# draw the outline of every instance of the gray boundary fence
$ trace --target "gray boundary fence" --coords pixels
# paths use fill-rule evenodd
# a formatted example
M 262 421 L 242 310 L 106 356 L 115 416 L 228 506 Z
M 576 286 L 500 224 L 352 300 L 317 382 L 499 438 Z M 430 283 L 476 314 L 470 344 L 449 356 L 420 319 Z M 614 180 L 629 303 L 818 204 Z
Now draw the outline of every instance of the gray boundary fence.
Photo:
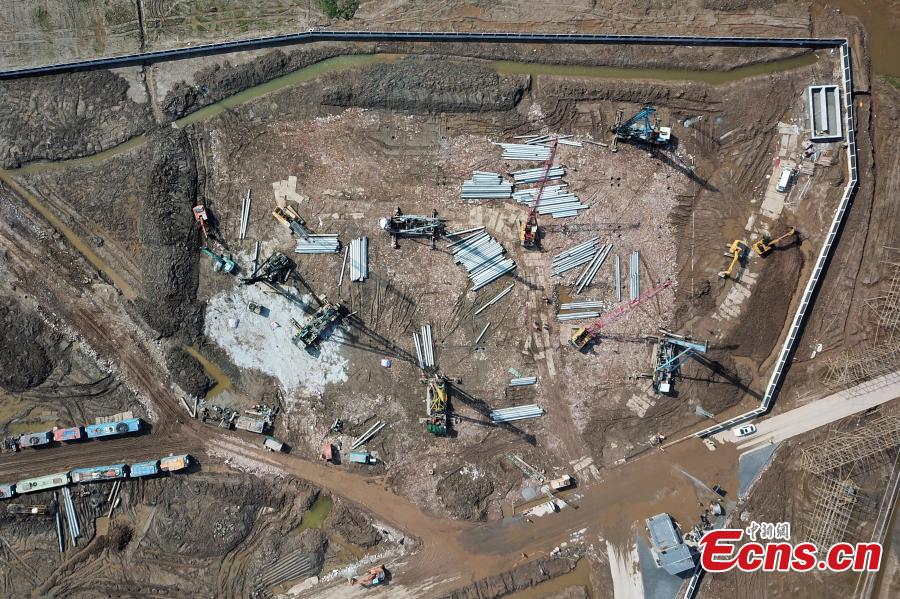
M 695 436 L 704 437 L 722 431 L 766 413 L 771 407 L 794 351 L 808 312 L 832 254 L 858 183 L 857 153 L 853 109 L 852 74 L 849 41 L 842 38 L 785 38 L 615 35 L 589 34 L 496 33 L 352 31 L 308 31 L 299 33 L 263 37 L 88 60 L 66 62 L 30 67 L 0 70 L 0 80 L 105 68 L 117 68 L 233 52 L 298 44 L 331 41 L 367 42 L 520 43 L 611 45 L 651 45 L 808 48 L 814 49 L 839 47 L 842 65 L 849 179 L 810 278 L 807 283 L 759 407 L 746 413 L 698 432 Z M 695 599 L 705 571 L 698 564 L 684 594 L 685 599 Z

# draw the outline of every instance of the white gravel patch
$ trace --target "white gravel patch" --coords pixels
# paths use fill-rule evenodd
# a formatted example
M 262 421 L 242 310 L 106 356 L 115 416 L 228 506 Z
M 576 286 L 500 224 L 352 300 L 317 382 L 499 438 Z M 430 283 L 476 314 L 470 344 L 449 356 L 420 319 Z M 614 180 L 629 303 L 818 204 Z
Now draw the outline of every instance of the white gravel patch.
M 226 351 L 237 367 L 257 369 L 278 379 L 288 396 L 298 389 L 310 394 L 321 394 L 328 384 L 347 382 L 348 360 L 341 355 L 341 328 L 333 325 L 320 344 L 318 353 L 310 353 L 291 342 L 292 330 L 291 317 L 302 324 L 306 316 L 302 309 L 281 296 L 266 292 L 263 285 L 238 285 L 229 292 L 222 292 L 212 297 L 206 306 L 205 334 Z M 251 301 L 269 309 L 268 315 L 253 314 L 246 307 Z M 229 320 L 237 320 L 237 328 L 230 328 Z M 312 298 L 308 295 L 303 298 L 306 303 Z M 273 322 L 279 326 L 273 328 Z

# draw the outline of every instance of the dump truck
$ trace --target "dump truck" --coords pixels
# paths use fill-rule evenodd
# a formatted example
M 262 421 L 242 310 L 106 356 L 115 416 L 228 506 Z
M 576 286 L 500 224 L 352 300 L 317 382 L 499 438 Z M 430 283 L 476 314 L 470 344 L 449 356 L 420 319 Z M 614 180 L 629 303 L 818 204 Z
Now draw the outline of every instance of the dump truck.
M 349 455 L 349 460 L 351 463 L 368 464 L 373 464 L 377 463 L 377 459 L 373 456 L 367 451 L 352 451 Z

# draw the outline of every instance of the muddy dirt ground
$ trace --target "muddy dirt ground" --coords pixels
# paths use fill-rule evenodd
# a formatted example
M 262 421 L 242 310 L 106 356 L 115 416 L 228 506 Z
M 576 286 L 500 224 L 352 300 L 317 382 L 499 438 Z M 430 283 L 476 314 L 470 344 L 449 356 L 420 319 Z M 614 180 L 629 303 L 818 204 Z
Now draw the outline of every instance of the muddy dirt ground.
M 183 347 L 194 345 L 229 376 L 231 389 L 212 399 L 241 409 L 272 398 L 284 407 L 275 431 L 297 455 L 314 459 L 335 417 L 347 426 L 330 440 L 344 447 L 377 419 L 390 424 L 369 446 L 382 462 L 364 471 L 433 513 L 468 520 L 497 519 L 536 491 L 504 457 L 512 451 L 549 474 L 570 472 L 586 483 L 620 459 L 645 451 L 656 433 L 672 436 L 701 421 L 697 406 L 716 413 L 757 402 L 800 286 L 806 279 L 843 184 L 840 148 L 823 146 L 812 175 L 802 175 L 776 216 L 761 204 L 780 161 L 794 159 L 802 152 L 805 85 L 834 77 L 827 54 L 810 66 L 721 85 L 499 74 L 489 60 L 508 59 L 595 65 L 731 67 L 787 56 L 788 52 L 617 50 L 463 47 L 389 45 L 357 47 L 346 53 L 387 52 L 402 56 L 354 70 L 330 73 L 180 126 L 155 128 L 241 90 L 338 53 L 335 45 L 161 65 L 148 70 L 64 76 L 43 85 L 4 83 L 13 101 L 0 116 L 0 152 L 5 166 L 91 155 L 146 131 L 146 141 L 121 154 L 60 169 L 26 168 L 15 176 L 138 292 L 121 317 L 154 349 L 180 391 L 200 396 L 214 383 Z M 210 594 L 243 595 L 252 591 L 245 575 L 300 549 L 308 553 L 317 573 L 334 572 L 378 550 L 389 534 L 372 528 L 368 516 L 338 503 L 322 529 L 296 530 L 319 492 L 297 482 L 273 488 L 250 477 L 209 471 L 130 485 L 106 536 L 67 557 L 71 565 L 45 558 L 39 571 L 5 572 L 9 593 L 40 587 L 86 592 L 84 569 L 115 562 L 137 568 L 148 591 L 171 595 L 211 567 L 219 574 L 203 581 Z M 248 353 L 266 357 L 253 328 L 272 325 L 241 312 L 239 349 L 222 344 L 214 305 L 242 311 L 233 277 L 212 270 L 188 210 L 200 200 L 211 210 L 223 250 L 248 269 L 254 242 L 291 254 L 291 234 L 269 216 L 275 204 L 272 184 L 297 176 L 298 209 L 315 231 L 370 237 L 371 280 L 337 286 L 340 256 L 296 256 L 300 272 L 314 290 L 344 303 L 361 324 L 333 334 L 335 380 L 286 388 L 280 372 L 240 364 Z M 472 170 L 512 171 L 524 165 L 504 163 L 491 143 L 534 131 L 569 133 L 602 142 L 617 109 L 634 110 L 651 101 L 679 140 L 675 151 L 654 155 L 627 145 L 616 155 L 596 145 L 560 150 L 569 186 L 592 207 L 573 221 L 581 231 L 549 233 L 540 254 L 524 254 L 516 243 L 516 226 L 524 211 L 510 203 L 460 201 L 457 188 Z M 2 380 L 6 433 L 47 421 L 62 424 L 128 408 L 140 409 L 127 385 L 62 327 L 66 319 L 22 293 L 26 283 L 1 306 L 0 352 L 21 365 Z M 650 304 L 615 323 L 588 356 L 575 354 L 564 343 L 573 328 L 556 324 L 554 302 L 566 297 L 574 272 L 559 281 L 547 277 L 550 255 L 595 234 L 610 240 L 619 255 L 641 250 L 644 289 L 671 277 L 676 284 Z M 845 266 L 827 279 L 801 346 L 835 351 L 871 334 L 860 315 L 867 295 L 883 281 L 878 249 L 894 240 L 896 176 L 862 184 L 835 262 Z M 517 262 L 514 293 L 476 319 L 474 309 L 506 285 L 506 279 L 474 294 L 446 251 L 407 239 L 394 251 L 376 223 L 397 206 L 415 214 L 436 210 L 457 229 L 484 224 Z M 411 332 L 426 321 L 434 325 L 438 365 L 456 381 L 454 437 L 432 440 L 420 425 L 424 392 L 411 361 Z M 813 26 L 801 5 L 741 2 L 701 23 L 666 14 L 674 32 L 714 29 L 750 34 L 805 33 Z M 674 398 L 655 395 L 641 375 L 650 365 L 651 347 L 637 339 L 660 325 L 711 342 L 706 361 L 686 364 Z M 889 125 L 898 90 L 879 80 L 870 84 L 863 63 L 856 89 L 874 93 L 859 100 L 861 165 L 896 156 L 898 147 Z M 801 242 L 763 259 L 752 257 L 737 280 L 719 280 L 724 247 L 735 238 L 777 234 L 788 225 L 801 230 Z M 485 425 L 486 409 L 534 402 L 546 407 L 546 417 L 500 430 Z M 821 363 L 803 349 L 779 410 L 814 391 Z M 30 547 L 35 558 L 55 553 L 53 534 L 28 519 L 13 527 L 15 548 Z M 418 9 L 476 27 L 504 7 L 439 10 L 426 1 Z M 358 15 L 374 28 L 408 6 L 363 3 Z M 249 241 L 236 242 L 237 212 L 246 189 L 254 191 Z M 535 389 L 507 390 L 510 367 L 541 379 Z M 609 271 L 584 296 L 614 304 Z M 168 44 L 197 34 L 165 29 L 166 35 L 141 37 L 140 44 Z M 554 24 L 577 29 L 610 17 L 593 14 Z M 470 343 L 488 321 L 493 328 L 482 350 L 473 351 Z M 505 578 L 460 591 L 460 597 L 498 588 Z M 74 290 L 101 281 L 95 270 L 86 279 L 70 274 Z M 842 21 L 823 19 L 814 29 L 847 28 Z M 52 131 L 31 118 L 51 111 Z M 77 99 L 54 100 L 60 89 L 75 89 Z M 11 271 L 25 250 L 12 247 Z M 525 27 L 504 17 L 494 26 Z M 641 20 L 664 20 L 655 9 Z M 187 521 L 205 523 L 197 530 L 183 528 Z

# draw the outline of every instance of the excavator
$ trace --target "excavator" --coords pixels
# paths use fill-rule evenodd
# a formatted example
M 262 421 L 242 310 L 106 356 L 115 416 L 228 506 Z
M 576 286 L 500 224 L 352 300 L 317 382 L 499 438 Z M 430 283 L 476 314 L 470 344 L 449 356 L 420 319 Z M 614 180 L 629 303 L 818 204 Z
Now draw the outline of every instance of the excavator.
M 797 235 L 797 231 L 794 227 L 790 227 L 783 235 L 774 239 L 771 239 L 764 237 L 753 244 L 753 249 L 760 257 L 764 257 L 770 253 L 777 245 L 781 241 L 787 238 Z
M 303 239 L 307 239 L 309 235 L 309 231 L 305 228 L 305 222 L 294 209 L 287 205 L 283 207 L 277 205 L 272 213 L 273 217 L 279 222 L 289 227 L 294 234 Z
M 725 254 L 726 257 L 731 257 L 732 259 L 727 269 L 718 273 L 719 278 L 727 278 L 732 276 L 737 265 L 741 262 L 746 259 L 749 251 L 749 246 L 744 242 L 740 240 L 734 240 Z
M 214 265 L 214 270 L 227 273 L 231 273 L 235 271 L 237 266 L 234 260 L 224 255 L 219 255 L 207 247 L 203 246 L 200 251 L 212 258 Z
M 530 210 L 526 219 L 522 224 L 520 228 L 520 239 L 522 246 L 526 249 L 537 249 L 540 236 L 540 232 L 538 222 L 538 208 L 547 180 L 547 175 L 553 163 L 558 145 L 558 138 L 554 137 L 551 141 L 551 150 L 549 158 L 544 163 L 542 176 Z

